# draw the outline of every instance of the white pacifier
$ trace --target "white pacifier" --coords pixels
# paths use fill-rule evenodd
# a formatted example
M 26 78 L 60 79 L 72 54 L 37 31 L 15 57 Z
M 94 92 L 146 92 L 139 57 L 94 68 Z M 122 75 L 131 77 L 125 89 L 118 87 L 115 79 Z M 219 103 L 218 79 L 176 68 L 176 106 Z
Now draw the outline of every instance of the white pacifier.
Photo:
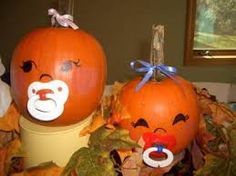
M 69 89 L 66 83 L 60 80 L 54 80 L 46 83 L 38 82 L 34 82 L 29 85 L 28 90 L 28 97 L 27 108 L 32 117 L 33 117 L 38 120 L 45 121 L 49 121 L 53 120 L 57 118 L 63 113 L 64 109 L 64 105 L 68 98 L 69 94 Z M 44 98 L 40 97 L 39 92 L 42 90 L 50 90 L 51 92 L 43 94 Z
M 143 159 L 145 163 L 149 166 L 156 168 L 161 167 L 165 167 L 171 164 L 174 159 L 174 157 L 173 153 L 169 150 L 165 148 L 162 146 L 157 146 L 155 147 L 151 147 L 147 149 L 143 152 Z M 167 155 L 166 159 L 160 160 L 155 160 L 151 158 L 150 157 L 150 153 L 152 153 L 153 152 L 161 152 Z

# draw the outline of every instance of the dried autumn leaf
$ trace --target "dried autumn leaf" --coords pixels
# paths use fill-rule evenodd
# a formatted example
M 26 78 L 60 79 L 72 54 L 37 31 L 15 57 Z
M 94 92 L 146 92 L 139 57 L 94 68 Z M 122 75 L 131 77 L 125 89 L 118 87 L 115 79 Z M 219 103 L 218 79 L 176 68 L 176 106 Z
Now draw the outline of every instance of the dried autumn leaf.
M 21 149 L 21 144 L 19 138 L 16 138 L 3 148 L 0 148 L 0 173 L 4 175 L 9 173 L 11 169 L 12 163 L 12 159 L 15 158 L 19 157 L 23 157 L 23 153 Z
M 202 114 L 206 114 L 212 116 L 213 122 L 217 124 L 218 125 L 228 125 L 226 124 L 233 122 L 235 119 L 236 121 L 236 113 L 231 110 L 229 106 L 224 103 L 221 103 L 217 101 L 215 96 L 211 95 L 208 90 L 204 88 L 202 89 L 196 88 L 196 92 L 198 97 L 199 103 L 201 110 L 201 112 Z
M 212 117 L 214 122 L 218 125 L 224 125 L 225 122 L 229 122 L 230 123 L 234 121 L 235 119 L 236 121 L 236 114 L 232 112 L 232 110 L 224 104 L 222 103 L 212 103 L 208 105 L 212 113 Z
M 72 173 L 74 173 L 78 176 L 82 175 L 83 176 L 105 176 L 103 175 L 110 176 L 115 176 L 116 174 L 113 163 L 108 152 L 103 151 L 99 149 L 95 149 L 87 148 L 83 147 L 76 152 L 74 153 L 69 162 L 66 166 L 65 169 L 62 174 L 64 176 L 68 176 Z
M 211 150 L 208 145 L 210 143 L 216 139 L 216 136 L 212 133 L 211 132 L 207 127 L 208 116 L 204 116 L 202 115 L 200 119 L 199 128 L 198 133 L 196 137 L 197 145 L 201 148 L 201 152 L 203 153 L 207 153 Z M 211 120 L 210 116 L 209 119 Z
M 89 146 L 92 147 L 96 148 L 98 147 L 106 151 L 111 152 L 112 150 L 123 149 L 129 149 L 137 147 L 139 147 L 139 145 L 134 141 L 130 139 L 129 133 L 127 130 L 121 129 L 109 129 L 104 126 L 103 126 L 96 130 L 96 133 L 91 134 L 89 142 Z
M 131 156 L 125 157 L 127 158 L 123 161 L 121 169 L 123 176 L 139 176 L 141 168 L 142 162 L 142 154 L 141 154 L 138 152 L 134 152 L 129 155 Z
M 46 162 L 48 163 L 43 163 L 37 166 L 30 168 L 23 172 L 19 173 L 12 174 L 11 176 L 60 176 L 63 170 L 64 169 L 60 167 L 55 164 L 56 163 L 50 162 Z
M 226 158 L 219 157 L 209 154 L 205 156 L 205 164 L 202 168 L 198 169 L 195 173 L 195 176 L 232 176 L 236 173 L 233 173 L 232 166 L 233 163 L 229 160 L 224 159 Z
M 20 115 L 16 108 L 15 104 L 13 103 L 12 103 L 7 111 L 4 116 L 0 118 L 0 130 L 7 131 L 12 131 L 14 130 L 18 132 L 19 134 L 19 119 Z
M 7 151 L 5 163 L 5 167 L 8 171 L 10 168 L 12 163 L 12 159 L 15 158 L 19 157 L 21 158 L 25 156 L 25 155 L 22 149 L 21 143 L 19 138 L 14 139 L 12 142 L 11 141 L 7 147 Z
M 13 139 L 14 141 L 15 136 L 16 138 L 18 134 L 14 133 L 16 132 L 10 131 L 1 131 L 0 129 L 0 147 L 4 147 L 9 144 Z
M 119 93 L 124 85 L 127 83 L 123 82 L 117 82 L 117 81 L 113 84 L 112 89 L 112 94 L 115 95 Z
M 200 119 L 199 126 L 199 128 L 198 133 L 196 139 L 199 146 L 200 144 L 200 147 L 207 147 L 207 144 L 211 141 L 212 141 L 217 137 L 215 136 L 208 131 L 206 121 L 206 116 L 204 116 L 202 115 Z
M 101 115 L 103 114 L 97 114 L 99 115 L 94 115 L 92 121 L 90 125 L 86 127 L 80 132 L 80 136 L 84 136 L 88 134 L 90 134 L 100 127 L 104 125 L 106 122 L 103 116 Z
M 0 160 L 0 176 L 5 176 L 6 171 L 5 170 L 5 162 L 6 158 L 7 150 L 6 148 L 0 148 L 0 157 L 1 155 Z
M 104 176 L 102 175 L 111 176 L 115 176 L 116 174 L 115 164 L 111 158 L 110 154 L 113 150 L 120 149 L 129 149 L 139 146 L 135 142 L 130 139 L 127 131 L 113 128 L 109 128 L 106 126 L 102 126 L 92 133 L 89 140 L 89 148 L 81 148 L 73 154 L 66 166 L 63 172 L 62 176 L 68 176 L 72 174 L 77 175 L 89 176 L 93 175 L 94 176 Z
M 195 140 L 194 139 L 191 151 L 192 157 L 193 166 L 196 170 L 197 169 L 201 168 L 204 164 L 204 157 L 203 153 L 202 153 L 200 148 L 197 144 Z
M 236 119 L 232 125 L 232 129 L 229 131 L 230 135 L 230 155 L 231 153 L 230 157 L 234 159 L 236 159 Z M 235 164 L 236 166 L 236 161 Z

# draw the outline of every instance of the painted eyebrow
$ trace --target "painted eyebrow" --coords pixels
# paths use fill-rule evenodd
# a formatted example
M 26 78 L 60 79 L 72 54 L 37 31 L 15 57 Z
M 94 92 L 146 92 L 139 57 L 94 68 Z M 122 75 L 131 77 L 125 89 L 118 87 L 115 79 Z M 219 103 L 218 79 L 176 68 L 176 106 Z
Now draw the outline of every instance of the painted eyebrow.
M 139 126 L 141 126 L 149 128 L 149 126 L 146 120 L 142 118 L 138 119 L 136 122 L 132 122 L 131 125 L 135 128 Z

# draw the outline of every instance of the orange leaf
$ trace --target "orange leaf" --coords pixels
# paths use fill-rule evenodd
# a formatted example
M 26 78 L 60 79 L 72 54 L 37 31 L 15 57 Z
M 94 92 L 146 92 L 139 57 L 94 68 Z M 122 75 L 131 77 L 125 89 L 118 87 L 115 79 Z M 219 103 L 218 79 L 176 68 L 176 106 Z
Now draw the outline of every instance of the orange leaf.
M 12 158 L 15 157 L 21 156 L 22 158 L 23 154 L 22 152 L 21 154 L 21 143 L 19 138 L 17 138 L 15 139 L 9 143 L 9 146 L 8 144 L 7 149 L 6 162 L 10 163 Z
M 20 113 L 18 112 L 14 103 L 12 103 L 7 111 L 4 115 L 4 116 L 0 118 L 0 130 L 7 131 L 14 131 L 14 130 L 18 132 L 19 134 L 19 121 Z
M 204 164 L 204 157 L 203 153 L 202 153 L 200 148 L 197 144 L 195 140 L 194 139 L 191 152 L 192 154 L 192 160 L 194 168 L 197 169 L 201 168 Z
M 0 176 L 5 176 L 5 173 L 9 173 L 8 172 L 10 169 L 12 158 L 15 157 L 19 156 L 21 145 L 20 140 L 17 138 L 12 141 L 6 146 L 4 148 L 0 148 Z
M 91 124 L 83 129 L 80 133 L 80 136 L 84 136 L 88 134 L 90 134 L 100 127 L 106 123 L 106 122 L 102 115 L 100 114 L 93 116 L 93 119 Z
M 114 95 L 118 94 L 121 90 L 122 88 L 126 83 L 117 82 L 117 81 L 113 84 L 112 89 L 112 94 Z
M 7 149 L 5 148 L 0 148 L 0 176 L 5 176 L 5 162 L 7 151 Z
M 50 164 L 45 163 L 47 164 L 40 165 L 32 168 L 27 169 L 27 170 L 21 173 L 13 174 L 10 176 L 60 176 L 63 170 L 64 169 L 58 166 L 53 163 L 48 163 Z

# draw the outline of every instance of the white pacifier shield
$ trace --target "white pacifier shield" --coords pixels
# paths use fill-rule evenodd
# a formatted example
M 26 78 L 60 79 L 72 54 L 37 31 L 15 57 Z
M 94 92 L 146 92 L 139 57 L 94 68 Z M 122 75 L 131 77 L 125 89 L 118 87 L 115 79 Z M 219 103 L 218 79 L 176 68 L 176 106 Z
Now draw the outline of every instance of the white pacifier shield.
M 49 121 L 54 120 L 60 116 L 63 113 L 64 109 L 64 105 L 68 98 L 69 94 L 69 89 L 66 83 L 60 80 L 54 80 L 46 83 L 38 82 L 34 82 L 29 85 L 28 90 L 28 97 L 27 108 L 31 116 L 35 118 L 36 119 L 43 121 Z M 53 93 L 47 93 L 45 96 L 46 99 L 42 100 L 40 99 L 40 95 L 37 94 L 37 92 L 46 89 L 53 91 L 51 92 Z
M 155 152 L 157 152 L 157 147 L 151 147 L 147 149 L 146 149 L 143 154 L 143 159 L 144 161 L 147 165 L 155 168 L 160 167 L 165 167 L 171 164 L 174 159 L 173 153 L 169 150 L 165 148 L 163 148 L 161 152 L 166 154 L 167 156 L 167 158 L 163 160 L 154 160 L 151 158 L 150 157 L 150 153 Z

